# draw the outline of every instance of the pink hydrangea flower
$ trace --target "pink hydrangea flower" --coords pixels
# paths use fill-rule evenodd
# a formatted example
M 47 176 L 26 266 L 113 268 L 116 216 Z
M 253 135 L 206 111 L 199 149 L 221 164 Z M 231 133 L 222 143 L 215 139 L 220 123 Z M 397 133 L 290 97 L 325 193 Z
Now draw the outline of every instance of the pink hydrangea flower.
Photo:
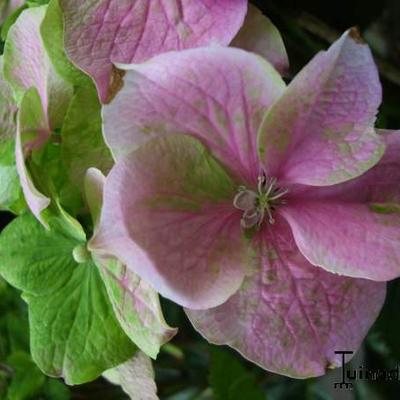
M 100 227 L 90 245 L 95 251 L 116 256 L 165 296 L 184 306 L 194 326 L 212 343 L 231 345 L 244 356 L 268 370 L 295 377 L 317 376 L 341 363 L 334 350 L 356 350 L 379 312 L 385 297 L 385 281 L 400 276 L 400 216 L 399 211 L 400 135 L 394 132 L 377 133 L 373 126 L 381 98 L 381 88 L 377 70 L 368 47 L 360 41 L 356 31 L 347 32 L 325 52 L 318 54 L 287 87 L 270 64 L 257 56 L 237 49 L 205 48 L 165 54 L 141 65 L 128 66 L 123 88 L 104 112 L 106 139 L 118 161 L 106 181 Z

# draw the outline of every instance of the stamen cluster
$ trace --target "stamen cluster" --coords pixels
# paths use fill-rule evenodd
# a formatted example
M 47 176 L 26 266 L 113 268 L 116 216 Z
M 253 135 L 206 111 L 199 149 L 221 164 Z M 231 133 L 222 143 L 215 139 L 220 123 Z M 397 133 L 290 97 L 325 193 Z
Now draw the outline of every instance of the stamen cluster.
M 272 215 L 272 213 L 278 205 L 285 204 L 285 200 L 281 198 L 288 193 L 288 189 L 282 189 L 277 184 L 277 179 L 272 177 L 268 177 L 264 174 L 258 178 L 257 192 L 246 188 L 245 186 L 241 186 L 238 188 L 238 192 L 233 201 L 233 205 L 237 208 L 244 211 L 241 220 L 241 226 L 245 229 L 249 229 L 255 226 L 259 228 L 267 215 L 269 224 L 274 224 L 275 220 Z

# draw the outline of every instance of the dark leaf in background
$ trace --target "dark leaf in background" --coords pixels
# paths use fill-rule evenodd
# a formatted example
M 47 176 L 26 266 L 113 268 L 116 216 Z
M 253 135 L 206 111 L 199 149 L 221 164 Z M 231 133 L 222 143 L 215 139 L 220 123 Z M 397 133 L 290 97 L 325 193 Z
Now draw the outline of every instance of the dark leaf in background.
M 264 392 L 258 385 L 255 376 L 248 371 L 238 359 L 223 349 L 217 348 L 213 348 L 211 352 L 210 371 L 210 376 L 209 378 L 211 387 L 213 390 L 216 400 L 240 400 L 245 392 L 247 400 L 262 400 L 266 398 Z

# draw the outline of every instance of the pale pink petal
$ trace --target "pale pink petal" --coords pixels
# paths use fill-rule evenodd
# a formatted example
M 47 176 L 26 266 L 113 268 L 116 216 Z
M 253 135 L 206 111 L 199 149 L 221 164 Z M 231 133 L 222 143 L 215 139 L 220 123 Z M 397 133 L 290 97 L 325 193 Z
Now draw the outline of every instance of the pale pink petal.
M 282 207 L 280 211 L 290 224 L 297 244 L 300 250 L 311 263 L 331 272 L 352 277 L 358 277 L 382 281 L 390 280 L 400 276 L 400 214 L 398 209 L 383 213 L 371 205 L 349 202 L 333 201 L 293 200 L 289 207 Z
M 221 162 L 245 181 L 255 182 L 259 173 L 259 164 L 256 147 L 257 131 L 266 112 L 271 105 L 284 91 L 285 85 L 277 72 L 262 58 L 238 49 L 215 47 L 168 53 L 154 58 L 149 62 L 139 65 L 126 66 L 129 70 L 125 77 L 124 86 L 110 105 L 105 106 L 103 115 L 106 139 L 115 157 L 119 159 L 153 137 L 164 134 L 179 133 L 190 134 L 200 139 Z
M 226 45 L 231 41 L 243 23 L 247 8 L 247 0 L 103 0 L 84 1 L 78 0 L 61 0 L 60 4 L 64 11 L 66 50 L 72 61 L 79 67 L 93 77 L 96 82 L 101 99 L 104 103 L 110 97 L 109 89 L 112 76 L 112 63 L 139 63 L 145 61 L 155 55 L 168 51 L 204 46 L 214 43 Z
M 240 230 L 240 212 L 232 206 L 236 186 L 225 172 L 198 141 L 186 135 L 171 135 L 167 137 L 152 140 L 116 164 L 106 179 L 104 202 L 99 229 L 90 243 L 90 249 L 98 254 L 111 255 L 117 258 L 151 285 L 162 295 L 180 304 L 194 308 L 206 308 L 221 304 L 239 288 L 244 277 L 248 263 L 247 243 Z
M 259 54 L 268 60 L 282 75 L 286 75 L 289 70 L 289 62 L 284 43 L 280 34 L 275 25 L 254 6 L 249 3 L 248 11 L 243 25 L 239 32 L 231 43 L 231 46 L 241 48 Z
M 46 6 L 35 7 L 24 10 L 17 20 L 10 29 L 5 46 L 4 53 L 4 75 L 12 87 L 17 103 L 19 104 L 27 90 L 34 86 L 37 89 L 42 102 L 42 106 L 48 120 L 49 129 L 53 129 L 60 128 L 67 108 L 67 105 L 72 95 L 72 86 L 60 78 L 53 68 L 51 62 L 48 57 L 41 37 L 40 26 L 46 13 Z
M 365 280 L 342 277 L 328 273 L 317 267 L 310 265 L 297 249 L 289 228 L 284 221 L 277 220 L 277 224 L 259 236 L 254 245 L 259 246 L 258 261 L 262 270 L 245 280 L 240 290 L 225 303 L 217 308 L 199 311 L 185 310 L 197 330 L 209 341 L 216 344 L 227 344 L 240 352 L 243 356 L 267 370 L 296 378 L 305 378 L 324 374 L 328 368 L 341 366 L 341 357 L 333 352 L 340 350 L 356 351 L 376 318 L 383 304 L 385 295 L 385 284 Z
M 377 70 L 368 46 L 362 42 L 356 30 L 352 29 L 346 33 L 325 52 L 318 54 L 296 77 L 290 84 L 286 92 L 270 110 L 260 131 L 259 145 L 260 157 L 268 174 L 280 178 L 281 182 L 299 183 L 320 186 L 330 185 L 348 180 L 362 174 L 378 162 L 384 151 L 384 146 L 373 129 L 376 114 L 381 101 L 381 87 Z

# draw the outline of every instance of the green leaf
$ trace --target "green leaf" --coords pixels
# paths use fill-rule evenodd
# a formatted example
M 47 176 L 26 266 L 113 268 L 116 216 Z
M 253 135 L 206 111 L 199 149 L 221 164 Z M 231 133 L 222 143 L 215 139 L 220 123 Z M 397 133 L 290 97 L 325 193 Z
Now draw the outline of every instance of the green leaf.
M 0 277 L 0 362 L 3 368 L 0 368 L 0 399 L 8 399 L 12 398 L 23 399 L 66 400 L 70 398 L 68 389 L 61 381 L 53 379 L 47 378 L 40 371 L 33 362 L 29 353 L 29 327 L 27 311 L 27 306 L 22 300 L 18 291 L 10 286 Z M 40 386 L 40 393 L 37 391 Z M 41 384 L 45 381 L 44 385 Z
M 101 106 L 99 102 L 95 85 L 91 84 L 87 86 L 78 88 L 72 99 L 66 115 L 61 133 L 62 142 L 61 145 L 61 156 L 64 167 L 68 175 L 69 187 L 65 188 L 61 196 L 61 203 L 69 194 L 74 193 L 80 194 L 83 199 L 84 177 L 88 168 L 93 167 L 98 168 L 101 172 L 106 173 L 110 170 L 113 164 L 113 160 L 110 152 L 104 141 L 102 131 Z
M 247 400 L 265 400 L 266 396 L 261 388 L 257 384 L 255 377 L 240 363 L 238 359 L 226 351 L 213 348 L 211 354 L 210 373 L 209 380 L 215 396 L 215 399 L 220 400 L 240 400 L 245 398 Z
M 58 0 L 51 0 L 48 6 L 47 11 L 41 26 L 41 34 L 46 50 L 53 65 L 58 74 L 71 83 L 78 86 L 83 85 L 87 85 L 91 83 L 91 79 L 71 63 L 65 53 L 64 46 L 64 24 L 62 12 Z
M 136 348 L 122 330 L 115 317 L 103 283 L 96 267 L 91 260 L 79 264 L 74 258 L 74 249 L 85 244 L 69 236 L 68 230 L 46 230 L 30 215 L 23 215 L 9 224 L 0 236 L 0 272 L 7 281 L 24 292 L 23 297 L 29 307 L 29 316 L 31 339 L 31 350 L 33 361 L 48 375 L 57 377 L 62 376 L 68 384 L 79 384 L 93 380 L 106 370 L 124 362 L 135 354 Z M 50 227 L 55 225 L 49 220 Z

